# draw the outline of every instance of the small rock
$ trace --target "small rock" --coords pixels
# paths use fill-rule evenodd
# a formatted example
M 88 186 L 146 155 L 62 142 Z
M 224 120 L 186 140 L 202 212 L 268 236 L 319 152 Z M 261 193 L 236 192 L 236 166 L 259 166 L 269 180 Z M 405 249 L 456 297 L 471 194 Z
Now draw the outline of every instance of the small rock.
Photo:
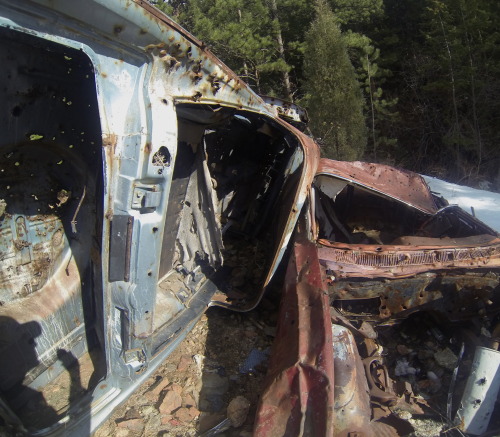
M 246 398 L 242 396 L 237 396 L 231 400 L 227 408 L 227 415 L 230 420 L 232 425 L 236 428 L 241 426 L 246 420 L 250 406 L 250 402 Z
M 423 344 L 428 348 L 432 350 L 437 351 L 438 351 L 439 348 L 438 347 L 434 342 L 430 341 L 427 341 Z
M 157 411 L 155 407 L 151 405 L 146 405 L 148 406 L 144 406 L 141 410 L 142 415 L 147 417 L 148 416 L 154 415 L 156 413 L 157 415 Z
M 189 414 L 190 414 L 192 419 L 193 419 L 197 418 L 200 414 L 200 411 L 195 407 L 190 407 L 189 410 Z
M 161 417 L 158 413 L 158 415 L 151 416 L 148 420 L 145 426 L 143 433 L 144 436 L 154 436 L 158 435 L 158 430 L 162 425 L 161 421 Z
M 177 365 L 174 363 L 166 363 L 164 367 L 164 372 L 167 373 L 171 373 L 176 372 L 177 368 Z
M 123 421 L 117 423 L 118 428 L 124 428 L 131 431 L 139 433 L 142 433 L 144 427 L 144 423 L 142 419 L 132 419 Z
M 433 382 L 431 380 L 427 379 L 422 379 L 417 382 L 417 385 L 419 389 L 419 391 L 424 392 L 431 393 L 435 393 L 434 389 L 433 391 L 434 386 Z
M 434 354 L 434 358 L 439 365 L 449 370 L 453 371 L 456 365 L 458 359 L 456 355 L 448 348 L 446 348 L 440 351 L 439 351 Z
M 253 330 L 248 330 L 248 329 L 244 331 L 244 335 L 249 339 L 253 339 L 253 338 L 257 337 L 258 334 Z
M 406 410 L 398 410 L 396 414 L 397 414 L 398 417 L 404 420 L 410 420 L 412 417 L 412 413 Z
M 119 428 L 112 434 L 116 437 L 127 437 L 130 435 L 130 431 L 127 429 L 123 428 Z
M 179 361 L 177 368 L 177 370 L 182 372 L 188 369 L 192 362 L 192 360 L 191 356 L 187 355 L 182 355 Z
M 138 410 L 134 407 L 127 409 L 123 418 L 123 419 L 127 420 L 132 419 L 140 419 L 141 417 L 141 416 Z
M 187 394 L 183 396 L 183 400 L 182 405 L 184 407 L 195 407 L 197 404 L 193 397 L 191 395 Z
M 181 421 L 187 423 L 189 423 L 193 418 L 190 413 L 189 409 L 187 408 L 181 407 L 183 408 L 179 408 L 175 413 L 175 417 Z
M 158 384 L 158 385 L 148 392 L 145 393 L 145 397 L 154 402 L 156 401 L 163 390 L 167 387 L 169 383 L 168 379 L 164 377 Z
M 396 348 L 399 354 L 402 355 L 409 355 L 412 351 L 412 349 L 409 349 L 406 345 L 400 344 L 396 346 Z
M 172 387 L 171 385 L 170 390 L 172 390 L 181 396 L 183 389 L 179 384 L 172 384 Z
M 161 424 L 164 425 L 168 424 L 170 420 L 174 419 L 172 415 L 162 415 L 161 418 Z
M 182 399 L 180 395 L 176 392 L 172 390 L 168 391 L 159 408 L 160 413 L 163 415 L 170 414 L 177 409 L 181 407 L 182 403 Z
M 405 359 L 401 359 L 399 362 L 398 360 L 394 369 L 395 376 L 416 375 L 417 373 L 417 369 L 416 369 L 410 365 L 408 361 Z

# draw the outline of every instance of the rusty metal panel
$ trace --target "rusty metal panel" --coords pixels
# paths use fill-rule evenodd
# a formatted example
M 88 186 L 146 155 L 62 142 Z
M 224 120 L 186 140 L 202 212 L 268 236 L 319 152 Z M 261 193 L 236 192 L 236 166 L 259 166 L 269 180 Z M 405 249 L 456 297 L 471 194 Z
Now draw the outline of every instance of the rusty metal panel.
M 451 246 L 447 247 L 425 246 L 355 245 L 351 245 L 339 243 L 332 243 L 325 240 L 320 240 L 319 257 L 323 264 L 335 274 L 336 278 L 361 277 L 369 278 L 380 277 L 392 278 L 397 277 L 408 277 L 422 272 L 453 268 L 459 268 L 478 269 L 487 267 L 492 268 L 500 268 L 500 239 L 492 238 L 489 244 L 469 247 Z
M 294 200 L 286 199 L 284 203 L 288 206 L 279 219 L 285 223 L 279 226 L 282 230 L 279 244 L 279 248 L 275 255 L 271 265 L 271 268 L 264 282 L 264 287 L 268 284 L 273 276 L 277 268 L 290 241 L 293 232 L 297 223 L 298 218 L 306 199 L 310 193 L 311 185 L 319 160 L 320 153 L 318 147 L 314 141 L 282 120 L 278 120 L 279 123 L 296 135 L 301 144 L 304 155 L 302 168 L 299 181 L 295 190 L 291 190 L 288 197 Z
M 268 384 L 262 396 L 257 413 L 254 435 L 260 437 L 269 436 L 275 437 L 289 435 L 320 436 L 333 436 L 334 406 L 334 380 L 331 326 L 328 301 L 325 291 L 326 287 L 314 244 L 303 240 L 295 243 L 286 277 L 286 283 L 280 309 L 278 328 L 268 372 Z
M 276 97 L 267 96 L 261 95 L 261 97 L 265 103 L 277 109 L 279 116 L 298 127 L 302 130 L 306 127 L 309 120 L 307 112 L 305 109 L 295 104 Z
M 334 359 L 335 391 L 334 395 L 335 405 L 334 436 L 339 437 L 348 437 L 355 435 L 366 437 L 374 436 L 375 434 L 370 425 L 371 412 L 369 390 L 362 361 L 352 333 L 349 329 L 333 323 L 332 327 Z
M 438 210 L 431 193 L 424 179 L 418 174 L 408 171 L 397 169 L 393 167 L 381 164 L 367 163 L 358 161 L 352 162 L 337 161 L 328 159 L 321 159 L 317 171 L 317 175 L 326 175 L 341 179 L 382 194 L 385 196 L 398 200 L 423 212 L 433 214 L 437 212 Z
M 329 293 L 334 306 L 355 317 L 363 317 L 363 313 L 368 319 L 404 318 L 416 311 L 429 310 L 441 313 L 449 320 L 462 320 L 477 316 L 497 312 L 500 307 L 500 295 L 499 270 L 464 271 L 459 269 L 455 270 L 420 273 L 411 277 L 392 279 L 376 278 L 372 279 L 362 278 L 350 278 L 331 281 L 329 285 Z

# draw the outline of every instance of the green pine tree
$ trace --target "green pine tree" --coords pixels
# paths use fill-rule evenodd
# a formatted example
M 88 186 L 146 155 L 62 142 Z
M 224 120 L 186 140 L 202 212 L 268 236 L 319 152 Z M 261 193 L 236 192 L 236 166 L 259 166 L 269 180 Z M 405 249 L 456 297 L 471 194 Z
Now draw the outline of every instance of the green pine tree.
M 308 109 L 311 122 L 310 127 L 315 136 L 319 137 L 322 145 L 324 155 L 331 158 L 342 160 L 352 160 L 359 159 L 363 153 L 366 143 L 366 129 L 363 114 L 363 100 L 354 68 L 349 58 L 337 20 L 325 0 L 317 0 L 316 7 L 316 17 L 307 33 L 305 41 L 304 68 L 304 87 L 306 94 L 304 101 Z

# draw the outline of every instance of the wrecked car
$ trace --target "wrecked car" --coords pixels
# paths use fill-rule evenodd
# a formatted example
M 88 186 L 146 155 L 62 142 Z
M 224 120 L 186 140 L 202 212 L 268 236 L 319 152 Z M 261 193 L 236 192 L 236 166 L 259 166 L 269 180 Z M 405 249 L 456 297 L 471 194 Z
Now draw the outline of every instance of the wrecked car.
M 314 142 L 279 117 L 277 108 L 267 104 L 197 40 L 145 1 L 105 1 L 59 2 L 45 1 L 0 2 L 2 76 L 1 205 L 0 378 L 2 426 L 38 435 L 88 435 L 149 376 L 186 335 L 209 306 L 218 305 L 244 311 L 255 306 L 284 256 L 320 156 Z M 246 245 L 256 256 L 254 265 L 244 266 L 251 275 L 257 274 L 258 285 L 236 288 L 231 283 L 231 245 Z
M 485 431 L 499 428 L 495 406 L 500 384 L 498 341 L 500 297 L 500 239 L 496 231 L 431 191 L 420 175 L 384 165 L 359 162 L 343 162 L 321 159 L 297 230 L 286 276 L 277 334 L 269 369 L 269 381 L 257 412 L 256 435 L 333 435 L 337 436 L 424 435 L 491 435 Z
M 396 430 L 380 420 L 392 415 L 391 407 L 400 397 L 416 398 L 407 385 L 403 394 L 391 389 L 376 330 L 400 323 L 415 312 L 441 313 L 452 322 L 481 318 L 486 330 L 492 327 L 498 307 L 499 243 L 497 234 L 481 222 L 433 195 L 418 176 L 384 166 L 320 160 L 317 144 L 300 130 L 306 121 L 306 113 L 277 99 L 261 98 L 193 36 L 143 0 L 19 1 L 0 0 L 0 30 L 2 58 L 2 115 L 0 211 L 1 278 L 0 305 L 0 426 L 7 430 L 35 435 L 89 435 L 143 383 L 189 332 L 210 305 L 244 312 L 256 307 L 270 282 L 278 280 L 287 262 L 277 337 L 269 368 L 269 380 L 256 416 L 255 435 L 371 435 L 376 427 Z M 234 282 L 231 248 L 238 246 L 252 255 L 241 272 L 254 280 Z

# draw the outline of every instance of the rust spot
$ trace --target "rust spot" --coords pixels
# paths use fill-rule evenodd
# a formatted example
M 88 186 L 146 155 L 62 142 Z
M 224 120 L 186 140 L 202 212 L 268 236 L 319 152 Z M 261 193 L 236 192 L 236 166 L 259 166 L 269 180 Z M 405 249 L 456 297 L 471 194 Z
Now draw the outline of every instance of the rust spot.
M 117 135 L 115 134 L 107 134 L 103 135 L 103 147 L 108 148 L 113 148 L 113 151 L 116 147 L 117 143 Z
M 145 145 L 144 150 L 144 152 L 148 154 L 151 153 L 152 146 L 151 148 L 151 143 L 147 142 Z
M 58 246 L 63 242 L 64 232 L 62 229 L 58 229 L 53 235 L 52 238 L 52 242 L 53 246 L 57 247 Z
M 102 390 L 106 389 L 107 388 L 107 384 L 103 384 L 98 387 Z
M 161 59 L 163 60 L 165 64 L 165 68 L 167 72 L 168 72 L 173 69 L 177 69 L 181 64 L 175 57 L 167 56 L 166 56 Z
M 144 50 L 149 51 L 151 51 L 155 49 L 160 49 L 164 48 L 166 44 L 163 42 L 161 42 L 157 44 L 150 44 L 145 46 L 144 49 Z
M 107 78 L 107 74 L 105 72 L 101 72 L 101 76 L 104 78 Z
M 144 35 L 148 33 L 149 32 L 145 29 L 140 29 L 139 33 L 140 35 Z
M 116 35 L 120 34 L 123 30 L 123 26 L 121 25 L 115 25 L 113 28 L 113 33 Z
M 191 80 L 194 84 L 198 83 L 202 78 L 203 77 L 202 74 L 198 73 L 189 72 L 189 76 Z
M 202 95 L 198 90 L 192 97 L 193 101 L 198 102 L 201 100 Z

